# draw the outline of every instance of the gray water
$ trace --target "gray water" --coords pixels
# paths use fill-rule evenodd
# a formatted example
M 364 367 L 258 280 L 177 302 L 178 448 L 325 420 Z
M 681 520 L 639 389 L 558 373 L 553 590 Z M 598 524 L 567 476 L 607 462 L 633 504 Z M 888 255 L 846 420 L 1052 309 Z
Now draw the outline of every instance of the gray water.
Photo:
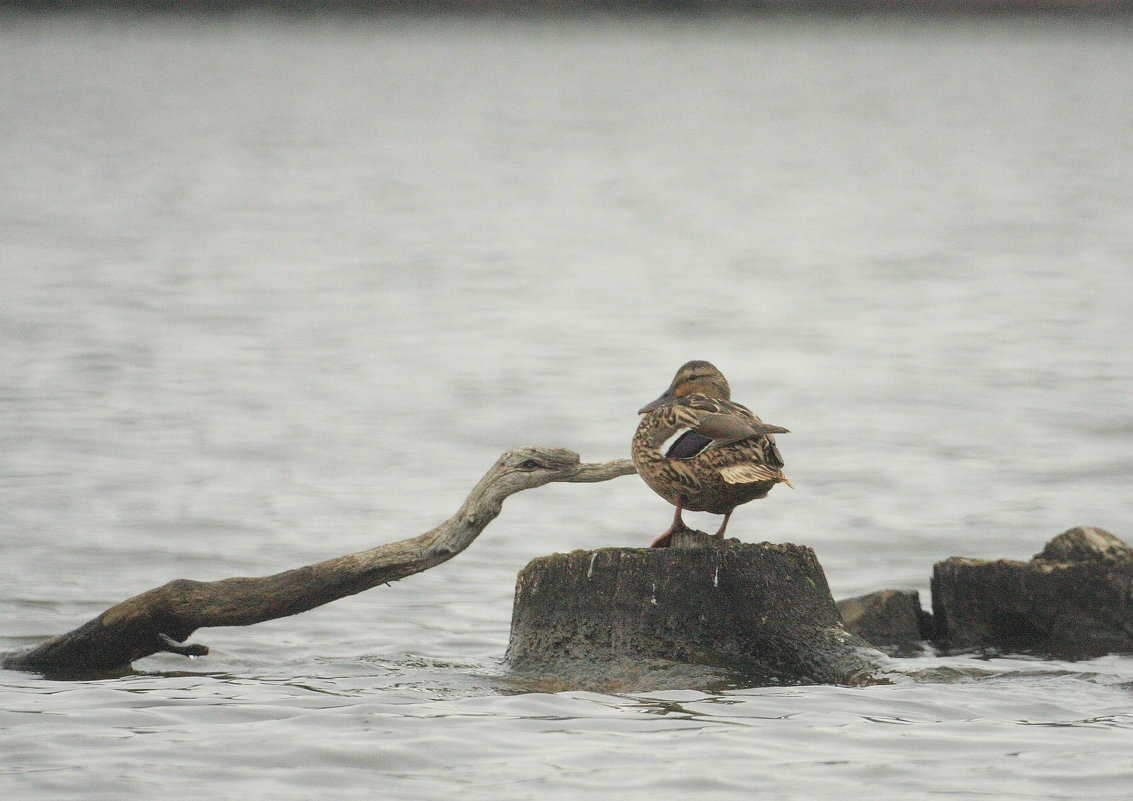
M 710 358 L 729 376 L 736 398 L 793 432 L 779 439 L 794 484 L 736 512 L 730 535 L 813 546 L 837 598 L 889 587 L 927 590 L 933 562 L 952 556 L 1028 558 L 1066 527 L 1095 524 L 1131 540 L 1133 513 L 1133 39 L 1127 23 L 1052 20 L 423 20 L 3 18 L 0 30 L 0 652 L 70 630 L 122 599 L 170 579 L 265 574 L 424 532 L 448 516 L 501 451 L 520 445 L 569 446 L 590 462 L 626 456 L 639 405 L 657 395 L 683 360 Z M 0 674 L 0 793 L 15 799 L 352 798 L 430 799 L 853 798 L 1127 799 L 1133 774 L 1133 658 L 1114 655 L 1079 663 L 925 652 L 898 662 L 911 678 L 872 688 L 706 686 L 615 693 L 525 686 L 503 668 L 515 574 L 530 558 L 558 551 L 646 544 L 667 525 L 672 510 L 632 475 L 599 485 L 553 485 L 516 496 L 470 550 L 439 568 L 296 617 L 247 628 L 199 630 L 209 657 L 151 656 L 124 677 L 63 683 L 9 670 Z

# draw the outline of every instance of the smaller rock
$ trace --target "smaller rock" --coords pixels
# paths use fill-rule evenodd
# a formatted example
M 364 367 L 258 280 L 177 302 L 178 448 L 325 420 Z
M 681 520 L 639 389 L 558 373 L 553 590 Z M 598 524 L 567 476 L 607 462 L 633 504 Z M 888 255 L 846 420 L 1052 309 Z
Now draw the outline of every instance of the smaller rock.
M 932 616 L 921 607 L 919 593 L 914 590 L 883 590 L 865 595 L 838 601 L 837 607 L 847 628 L 875 647 L 892 646 L 910 646 L 932 638 Z

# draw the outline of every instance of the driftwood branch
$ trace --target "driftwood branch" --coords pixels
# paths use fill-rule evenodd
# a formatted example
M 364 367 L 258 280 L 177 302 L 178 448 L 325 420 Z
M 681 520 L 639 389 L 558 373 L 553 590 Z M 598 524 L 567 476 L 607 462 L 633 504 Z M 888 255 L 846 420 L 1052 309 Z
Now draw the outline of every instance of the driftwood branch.
M 79 628 L 26 652 L 9 656 L 2 661 L 5 668 L 46 672 L 109 671 L 126 667 L 135 660 L 163 651 L 195 656 L 208 653 L 206 646 L 184 642 L 199 627 L 242 626 L 296 614 L 338 599 L 435 567 L 463 551 L 500 512 L 504 500 L 514 493 L 553 482 L 599 482 L 635 472 L 631 461 L 625 459 L 596 464 L 582 464 L 578 455 L 570 450 L 528 447 L 505 452 L 474 487 L 456 514 L 434 529 L 419 536 L 264 577 L 237 577 L 208 582 L 177 579 L 121 602 Z

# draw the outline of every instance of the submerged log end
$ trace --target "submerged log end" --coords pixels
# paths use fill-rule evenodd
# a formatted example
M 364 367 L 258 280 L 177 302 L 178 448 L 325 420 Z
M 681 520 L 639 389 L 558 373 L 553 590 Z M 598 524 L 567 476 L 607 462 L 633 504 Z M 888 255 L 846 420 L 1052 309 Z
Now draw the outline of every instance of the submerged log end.
M 1029 562 L 1002 559 L 994 561 L 954 557 L 935 565 L 932 580 L 933 607 L 940 644 L 948 648 L 994 648 L 998 650 L 1047 653 L 1066 658 L 1084 658 L 1110 652 L 1133 652 L 1133 549 L 1109 532 L 1094 527 L 1077 527 L 1060 534 Z
M 8 669 L 37 671 L 47 673 L 101 673 L 127 669 L 133 661 L 161 652 L 170 652 L 192 657 L 208 654 L 207 646 L 184 643 L 196 628 L 183 611 L 191 606 L 199 587 L 208 585 L 188 580 L 174 580 L 123 601 L 73 631 L 51 639 L 28 651 L 7 655 L 1 664 Z
M 551 555 L 533 560 L 519 573 L 507 658 L 512 667 L 549 666 L 557 662 L 586 663 L 605 670 L 611 665 L 661 660 L 670 663 L 719 666 L 765 676 L 769 683 L 866 683 L 885 664 L 884 656 L 843 627 L 822 570 L 811 548 L 788 544 L 749 544 L 697 534 L 676 539 L 670 549 L 614 548 Z

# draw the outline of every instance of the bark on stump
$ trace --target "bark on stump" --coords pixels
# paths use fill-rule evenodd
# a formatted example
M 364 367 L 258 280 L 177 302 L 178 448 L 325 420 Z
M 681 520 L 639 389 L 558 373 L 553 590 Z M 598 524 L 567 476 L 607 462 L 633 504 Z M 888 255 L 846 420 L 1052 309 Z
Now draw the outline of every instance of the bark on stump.
M 1133 652 L 1133 549 L 1109 532 L 1094 527 L 1078 527 L 1062 533 L 1028 563 L 1003 559 L 992 561 L 955 557 L 935 565 L 932 581 L 933 607 L 939 641 L 948 648 L 987 647 L 1008 651 L 1037 652 L 1068 658 L 1084 658 L 1111 652 Z
M 724 542 L 697 532 L 675 536 L 672 548 L 612 548 L 552 555 L 535 559 L 519 572 L 507 658 L 515 669 L 554 672 L 556 665 L 588 665 L 600 672 L 614 666 L 653 661 L 715 666 L 765 677 L 768 683 L 868 684 L 888 664 L 885 656 L 845 629 L 835 607 L 822 569 L 811 548 L 788 544 L 746 544 L 733 539 Z

